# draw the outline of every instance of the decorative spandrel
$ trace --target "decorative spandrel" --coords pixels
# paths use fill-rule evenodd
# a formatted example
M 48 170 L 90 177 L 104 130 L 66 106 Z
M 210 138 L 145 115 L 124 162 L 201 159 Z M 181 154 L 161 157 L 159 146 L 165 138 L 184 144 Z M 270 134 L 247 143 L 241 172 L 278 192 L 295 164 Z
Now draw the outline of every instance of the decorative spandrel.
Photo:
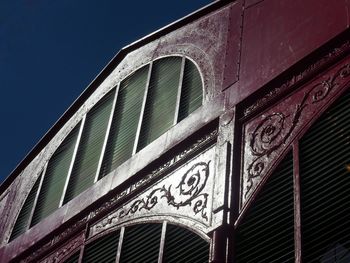
M 310 122 L 316 118 L 316 115 L 324 111 L 327 106 L 340 91 L 348 87 L 348 83 L 350 79 L 350 69 L 349 58 L 343 62 L 335 66 L 316 79 L 309 83 L 280 102 L 248 122 L 244 126 L 244 137 L 243 146 L 244 152 L 241 185 L 241 208 L 245 205 L 247 201 L 263 180 L 270 172 L 293 141 L 297 135 L 305 130 Z
M 175 217 L 182 218 L 203 226 L 209 226 L 211 222 L 212 193 L 213 189 L 214 165 L 215 147 L 212 146 L 188 162 L 164 177 L 154 185 L 126 203 L 113 212 L 102 219 L 92 226 L 90 234 L 94 235 L 104 230 L 128 221 L 140 218 L 155 216 Z

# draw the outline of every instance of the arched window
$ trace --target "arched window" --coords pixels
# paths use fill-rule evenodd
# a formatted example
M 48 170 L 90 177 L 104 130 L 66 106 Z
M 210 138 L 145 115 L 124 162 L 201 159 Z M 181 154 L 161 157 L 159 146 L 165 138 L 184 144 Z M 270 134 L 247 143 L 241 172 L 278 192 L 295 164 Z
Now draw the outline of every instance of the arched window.
M 146 263 L 162 262 L 173 263 L 185 262 L 198 263 L 205 263 L 209 262 L 209 243 L 193 232 L 184 228 L 163 222 L 163 224 L 152 223 L 135 225 L 119 229 L 87 244 L 84 247 L 82 262 L 87 263 L 103 262 L 106 263 L 135 263 L 139 262 Z M 77 252 L 65 261 L 67 263 L 78 262 Z
M 350 143 L 350 88 L 348 91 L 330 107 L 310 129 L 300 142 L 300 165 L 301 197 L 302 241 L 303 262 L 350 262 Z
M 111 128 L 99 177 L 103 177 L 128 159 L 136 152 L 140 150 L 157 138 L 175 124 L 185 118 L 202 104 L 202 83 L 199 72 L 194 64 L 190 60 L 183 57 L 167 57 L 155 61 L 148 65 L 141 68 L 120 83 L 118 95 Z
M 237 227 L 236 250 L 236 262 L 295 262 L 295 243 L 302 252 L 296 251 L 296 255 L 301 256 L 303 262 L 350 262 L 350 117 L 350 89 L 349 89 L 325 111 L 298 142 L 298 150 L 294 150 L 294 157 L 299 157 L 294 162 L 298 172 L 293 174 L 293 156 L 288 154 L 268 179 L 263 187 Z M 294 189 L 301 187 L 299 192 Z
M 203 98 L 203 91 L 202 82 L 199 71 L 193 62 L 185 57 L 173 56 L 155 60 L 137 70 L 123 80 L 107 94 L 85 115 L 81 121 L 69 134 L 55 152 L 49 161 L 36 185 L 27 199 L 18 217 L 11 239 L 23 233 L 27 228 L 39 222 L 58 208 L 85 190 L 98 180 L 112 171 L 173 126 L 201 106 Z
M 279 165 L 268 180 L 238 227 L 237 232 L 236 262 L 240 263 L 255 262 L 295 262 L 294 255 L 294 207 L 293 184 L 293 158 L 290 152 Z

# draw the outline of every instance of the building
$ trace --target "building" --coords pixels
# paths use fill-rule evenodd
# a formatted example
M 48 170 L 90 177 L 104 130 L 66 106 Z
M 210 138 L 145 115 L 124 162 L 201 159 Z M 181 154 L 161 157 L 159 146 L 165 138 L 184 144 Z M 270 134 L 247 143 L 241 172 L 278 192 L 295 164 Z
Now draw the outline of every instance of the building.
M 349 1 L 345 0 L 239 0 L 235 1 L 217 1 L 121 50 L 0 187 L 0 262 L 302 262 L 350 262 L 350 87 Z

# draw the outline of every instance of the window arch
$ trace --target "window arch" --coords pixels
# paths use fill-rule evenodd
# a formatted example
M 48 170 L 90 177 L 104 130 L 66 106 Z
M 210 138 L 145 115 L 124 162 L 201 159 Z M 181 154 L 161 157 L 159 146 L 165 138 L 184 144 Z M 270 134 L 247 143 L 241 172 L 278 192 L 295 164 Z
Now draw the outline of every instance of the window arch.
M 293 157 L 291 151 L 286 156 L 276 168 L 272 175 L 270 176 L 242 221 L 238 226 L 237 230 L 236 257 L 236 262 L 294 262 L 294 213 L 293 206 L 294 202 L 293 189 Z
M 183 56 L 170 56 L 155 60 L 137 70 L 123 80 L 100 100 L 83 118 L 80 122 L 69 134 L 53 154 L 43 172 L 35 190 L 22 209 L 29 210 L 25 213 L 21 211 L 15 225 L 23 227 L 15 227 L 13 238 L 24 232 L 28 227 L 36 224 L 60 207 L 88 188 L 95 182 L 112 171 L 140 150 L 156 139 L 174 125 L 186 117 L 202 105 L 203 95 L 202 80 L 196 65 L 189 59 Z
M 299 145 L 301 192 L 301 210 L 302 228 L 301 232 L 303 240 L 302 244 L 303 258 L 303 262 L 310 262 L 316 260 L 320 262 L 349 262 L 350 258 L 350 223 L 349 219 L 350 209 L 350 101 L 350 89 L 348 89 L 312 126 L 302 138 Z
M 193 232 L 187 229 L 164 222 L 162 224 L 156 223 L 139 224 L 121 228 L 92 241 L 87 243 L 84 247 L 82 262 L 97 262 L 120 263 L 145 262 L 143 263 L 166 262 L 168 263 L 177 262 L 204 263 L 209 262 L 209 243 Z M 64 262 L 69 263 L 78 262 L 77 252 Z
M 295 141 L 293 152 L 286 155 L 266 182 L 259 192 L 244 216 L 237 225 L 236 238 L 236 262 L 295 262 L 296 258 L 300 256 L 302 262 L 349 262 L 350 258 L 350 145 L 350 90 L 348 87 L 342 95 L 316 120 L 301 138 Z

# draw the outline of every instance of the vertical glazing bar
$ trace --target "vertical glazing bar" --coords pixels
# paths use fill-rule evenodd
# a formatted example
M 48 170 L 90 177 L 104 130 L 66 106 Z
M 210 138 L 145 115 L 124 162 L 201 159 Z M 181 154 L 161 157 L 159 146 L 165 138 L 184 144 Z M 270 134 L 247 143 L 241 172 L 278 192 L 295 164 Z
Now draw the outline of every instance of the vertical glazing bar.
M 83 257 L 85 246 L 85 244 L 83 244 L 80 249 L 79 257 L 78 262 L 79 263 L 83 263 Z
M 27 227 L 26 225 L 26 229 L 27 231 L 30 227 L 31 223 L 34 213 L 38 199 L 41 189 L 44 177 L 45 176 L 49 160 L 45 165 L 42 172 L 39 184 L 36 195 L 34 201 L 32 209 L 29 217 Z
M 99 176 L 103 160 L 105 154 L 105 150 L 107 145 L 108 140 L 113 119 L 114 115 L 115 108 L 118 95 L 119 91 L 120 83 L 120 81 L 116 89 L 116 93 L 113 100 L 111 112 L 109 120 L 107 126 L 107 128 L 103 144 L 99 161 L 97 168 L 96 174 L 95 176 L 94 183 L 98 181 L 99 180 Z
M 160 242 L 160 246 L 158 259 L 158 263 L 162 263 L 163 261 L 164 246 L 165 242 L 166 230 L 167 225 L 167 221 L 164 221 L 162 227 L 161 237 Z
M 117 251 L 116 259 L 116 263 L 119 263 L 120 262 L 121 252 L 123 240 L 124 239 L 125 227 L 122 227 L 120 231 L 119 241 Z
M 298 141 L 293 144 L 293 165 L 294 187 L 294 228 L 295 250 L 295 261 L 296 263 L 300 263 L 302 262 L 301 257 L 301 249 L 302 251 L 301 244 L 301 200 L 300 195 L 301 191 L 300 186 L 300 179 L 299 158 L 299 145 Z
M 149 66 L 149 70 L 147 78 L 147 84 L 146 84 L 144 96 L 142 106 L 139 120 L 137 129 L 136 134 L 133 150 L 132 155 L 134 155 L 137 151 L 138 145 L 141 129 L 143 119 L 146 103 L 148 92 L 148 91 L 150 84 L 153 62 L 151 62 Z
M 174 125 L 178 122 L 178 118 L 180 105 L 181 96 L 183 80 L 184 76 L 185 64 L 185 60 L 186 62 L 185 56 L 182 57 L 181 68 L 179 82 L 178 89 L 176 105 L 175 112 L 174 120 L 173 125 Z
M 80 141 L 84 127 L 86 118 L 86 114 L 85 114 L 82 120 L 77 139 L 74 149 L 71 162 L 69 168 L 62 194 L 59 205 L 60 208 L 63 205 L 64 199 L 71 175 L 76 157 Z
M 83 259 L 85 247 L 85 242 L 88 236 L 89 230 L 89 223 L 86 223 L 86 224 L 84 232 L 84 241 L 80 249 L 80 250 L 79 256 L 78 263 L 83 263 Z

